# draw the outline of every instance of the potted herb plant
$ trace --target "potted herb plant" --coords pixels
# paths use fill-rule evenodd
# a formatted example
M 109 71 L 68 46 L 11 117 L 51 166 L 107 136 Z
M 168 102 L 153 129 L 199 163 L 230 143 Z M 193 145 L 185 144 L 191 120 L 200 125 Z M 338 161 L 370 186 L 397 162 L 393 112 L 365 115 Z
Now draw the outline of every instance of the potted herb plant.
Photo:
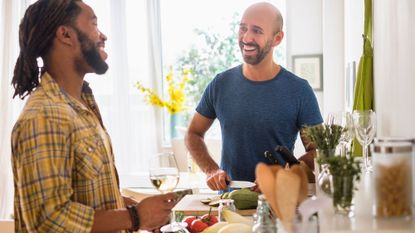
M 336 213 L 347 215 L 351 214 L 352 201 L 355 189 L 356 190 L 355 186 L 356 182 L 360 180 L 361 169 L 359 161 L 355 160 L 353 156 L 334 156 L 324 160 L 327 165 L 331 175 L 331 189 L 333 201 L 333 206 Z
M 360 162 L 355 160 L 351 155 L 345 156 L 335 156 L 335 150 L 343 133 L 346 133 L 346 129 L 341 126 L 334 124 L 323 124 L 318 126 L 306 127 L 306 134 L 315 145 L 317 149 L 317 162 L 321 167 L 321 171 L 318 176 L 317 181 L 317 187 L 325 193 L 331 195 L 333 199 L 333 205 L 336 213 L 345 214 L 347 215 L 351 213 L 351 209 L 354 189 L 356 191 L 355 184 L 360 178 L 361 169 L 360 168 Z
M 317 157 L 315 161 L 316 185 L 318 192 L 321 191 L 331 196 L 331 175 L 325 160 L 329 158 L 334 156 L 336 147 L 339 143 L 342 134 L 346 130 L 341 126 L 334 124 L 320 124 L 322 125 L 310 126 L 305 127 L 305 133 L 312 143 L 316 146 L 317 150 Z

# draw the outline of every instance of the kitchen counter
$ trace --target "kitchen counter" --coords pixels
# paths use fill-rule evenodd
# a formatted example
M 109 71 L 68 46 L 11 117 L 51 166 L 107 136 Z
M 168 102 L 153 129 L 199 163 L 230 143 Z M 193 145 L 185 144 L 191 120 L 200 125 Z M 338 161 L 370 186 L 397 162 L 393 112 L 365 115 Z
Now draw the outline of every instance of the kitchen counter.
M 365 232 L 370 233 L 415 233 L 415 216 L 403 218 L 394 218 L 388 219 L 376 218 L 371 215 L 371 201 L 370 178 L 362 177 L 362 183 L 356 196 L 359 207 L 355 209 L 355 216 L 351 218 L 344 216 L 335 214 L 331 206 L 321 209 L 318 214 L 318 220 L 310 221 L 306 232 L 333 233 L 350 233 L 354 232 L 361 233 Z M 181 173 L 178 189 L 193 188 L 193 194 L 186 197 L 173 209 L 176 211 L 187 211 L 185 215 L 201 215 L 208 212 L 209 206 L 204 206 L 199 202 L 199 198 L 215 195 L 218 192 L 210 190 L 206 185 L 204 174 Z M 149 185 L 138 188 L 136 187 L 124 188 L 123 191 L 126 195 L 135 197 L 139 200 L 147 196 L 158 194 L 157 189 L 156 191 L 149 181 Z M 309 194 L 315 194 L 315 188 L 314 184 L 309 184 Z M 253 212 L 246 215 L 252 214 L 255 210 L 248 210 Z M 412 212 L 415 213 L 415 207 Z

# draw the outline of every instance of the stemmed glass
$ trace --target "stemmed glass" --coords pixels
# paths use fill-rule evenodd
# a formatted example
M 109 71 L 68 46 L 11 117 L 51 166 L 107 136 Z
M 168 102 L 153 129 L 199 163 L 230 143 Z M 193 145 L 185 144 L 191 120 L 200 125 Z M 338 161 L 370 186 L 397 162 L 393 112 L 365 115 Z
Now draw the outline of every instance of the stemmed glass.
M 163 194 L 173 191 L 176 187 L 179 181 L 179 171 L 175 157 L 172 152 L 167 152 L 163 153 L 160 153 L 150 160 L 150 165 L 149 174 L 151 182 L 156 189 Z M 183 226 L 175 221 L 173 216 L 171 223 L 162 227 L 163 232 L 165 231 L 174 232 L 183 228 Z
M 349 112 L 336 112 L 331 114 L 332 120 L 330 123 L 338 125 L 343 127 L 344 131 L 340 137 L 339 144 L 341 151 L 340 151 L 341 156 L 346 156 L 349 148 L 349 145 L 354 135 L 354 128 L 352 114 Z
M 160 153 L 150 160 L 150 167 L 149 174 L 151 182 L 156 189 L 162 193 L 167 193 L 173 191 L 176 187 L 179 181 L 179 171 L 173 152 L 168 152 L 164 153 Z
M 374 111 L 370 110 L 355 110 L 353 113 L 353 121 L 355 129 L 355 134 L 357 139 L 363 148 L 364 170 L 367 172 L 371 172 L 372 170 L 371 160 L 368 155 L 368 148 L 369 144 L 373 141 L 376 131 L 376 115 Z

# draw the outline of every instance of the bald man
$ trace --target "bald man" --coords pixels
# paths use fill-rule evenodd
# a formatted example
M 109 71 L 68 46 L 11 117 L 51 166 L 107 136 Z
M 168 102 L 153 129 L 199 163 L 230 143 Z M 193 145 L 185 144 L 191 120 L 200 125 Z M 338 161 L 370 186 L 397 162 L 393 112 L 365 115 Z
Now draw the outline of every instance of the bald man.
M 273 51 L 280 44 L 284 37 L 283 26 L 283 19 L 279 10 L 273 4 L 262 2 L 249 6 L 244 13 L 239 25 L 238 41 L 244 63 L 219 74 L 209 83 L 197 107 L 196 112 L 189 126 L 185 139 L 186 144 L 193 158 L 207 176 L 207 185 L 214 190 L 222 190 L 227 188 L 227 181 L 234 180 L 255 181 L 255 168 L 258 162 L 272 163 L 264 157 L 264 152 L 272 149 L 279 145 L 285 146 L 292 151 L 299 132 L 307 153 L 300 157 L 312 170 L 315 153 L 315 148 L 301 132 L 304 126 L 310 126 L 319 124 L 323 122 L 317 101 L 314 93 L 307 81 L 290 72 L 274 61 Z M 204 135 L 216 118 L 220 121 L 222 136 L 222 152 L 220 168 L 210 156 L 204 141 Z M 281 165 L 285 163 L 280 154 L 276 153 L 276 158 Z

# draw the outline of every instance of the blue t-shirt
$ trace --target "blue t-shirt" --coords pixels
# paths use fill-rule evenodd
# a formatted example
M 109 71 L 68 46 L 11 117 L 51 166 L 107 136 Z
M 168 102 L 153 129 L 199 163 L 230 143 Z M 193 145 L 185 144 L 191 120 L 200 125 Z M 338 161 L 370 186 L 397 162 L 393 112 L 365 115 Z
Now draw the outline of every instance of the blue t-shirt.
M 316 98 L 312 89 L 306 80 L 300 78 L 282 67 L 280 71 L 275 78 L 265 81 L 252 81 L 244 77 L 242 71 L 242 65 L 235 67 L 217 75 L 209 84 L 204 93 L 201 100 L 196 109 L 197 112 L 206 117 L 212 119 L 218 118 L 221 127 L 222 137 L 222 147 L 221 168 L 229 174 L 232 180 L 240 180 L 255 181 L 255 167 L 258 162 L 270 163 L 264 156 L 265 150 L 273 151 L 277 145 L 282 145 L 293 151 L 295 142 L 299 131 L 304 125 L 315 125 L 323 122 Z M 276 154 L 278 160 L 282 161 L 280 155 Z

